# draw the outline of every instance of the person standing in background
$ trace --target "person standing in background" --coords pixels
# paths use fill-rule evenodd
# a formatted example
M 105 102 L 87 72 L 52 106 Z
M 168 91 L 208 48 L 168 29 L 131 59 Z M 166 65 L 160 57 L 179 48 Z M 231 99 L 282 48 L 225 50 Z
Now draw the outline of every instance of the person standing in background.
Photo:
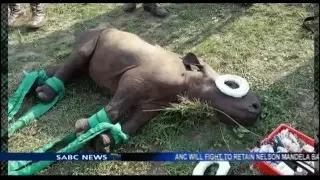
M 40 3 L 30 3 L 31 13 L 32 11 L 32 17 L 30 21 L 28 22 L 28 26 L 31 28 L 39 28 L 43 26 L 45 22 L 45 15 L 44 4 Z M 10 3 L 9 5 L 10 9 L 10 13 L 8 19 L 8 24 L 11 25 L 15 23 L 17 19 L 18 19 L 23 16 L 25 12 L 21 9 L 21 5 L 17 3 Z
M 145 11 L 150 12 L 153 16 L 161 18 L 163 18 L 168 14 L 167 10 L 163 7 L 162 7 L 155 3 L 143 3 L 143 7 Z M 127 3 L 123 5 L 123 10 L 127 12 L 133 12 L 136 8 L 137 3 Z

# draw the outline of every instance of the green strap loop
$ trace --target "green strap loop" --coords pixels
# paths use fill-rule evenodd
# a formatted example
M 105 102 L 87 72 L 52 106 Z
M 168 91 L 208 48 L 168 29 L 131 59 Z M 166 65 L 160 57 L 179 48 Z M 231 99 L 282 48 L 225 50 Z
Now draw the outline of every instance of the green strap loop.
M 107 114 L 104 108 L 93 115 L 88 119 L 89 125 L 92 128 L 99 124 L 100 123 L 105 122 L 110 124 L 110 128 L 108 129 L 107 129 L 111 136 L 113 137 L 115 144 L 125 143 L 128 142 L 129 138 L 129 136 L 122 131 L 120 123 L 114 124 L 112 124 L 112 122 L 110 118 Z
M 45 81 L 45 85 L 46 84 L 53 88 L 56 93 L 58 93 L 58 95 L 60 98 L 61 99 L 63 98 L 65 91 L 64 84 L 61 80 L 56 77 L 52 77 L 48 79 Z
M 105 110 L 103 109 L 105 108 L 102 109 L 95 114 L 93 115 L 88 119 L 89 125 L 92 128 L 96 126 L 96 125 L 102 122 L 105 122 L 113 124 L 112 123 L 112 122 L 110 118 L 107 114 Z
M 40 70 L 38 73 L 38 85 L 43 85 L 44 84 L 46 80 L 50 78 L 47 74 L 45 70 Z
M 112 124 L 112 126 L 110 128 L 109 132 L 112 137 L 113 137 L 115 144 L 126 143 L 129 141 L 130 136 L 125 133 L 122 131 L 120 123 L 116 123 L 118 124 Z

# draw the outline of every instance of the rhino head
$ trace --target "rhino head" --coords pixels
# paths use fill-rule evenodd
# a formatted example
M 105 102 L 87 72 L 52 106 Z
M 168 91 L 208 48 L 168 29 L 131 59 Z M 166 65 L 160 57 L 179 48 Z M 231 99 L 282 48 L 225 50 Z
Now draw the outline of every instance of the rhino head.
M 220 120 L 227 124 L 235 124 L 234 121 L 235 121 L 242 125 L 253 125 L 259 118 L 262 112 L 261 108 L 261 104 L 259 99 L 256 93 L 251 90 L 249 90 L 247 94 L 239 98 L 236 98 L 226 95 L 217 88 L 215 81 L 219 74 L 203 61 L 198 59 L 197 56 L 192 53 L 189 53 L 183 57 L 183 62 L 189 75 L 186 78 L 188 86 L 186 94 L 189 98 L 195 98 L 207 103 L 212 106 L 216 109 Z M 199 69 L 197 72 L 191 71 L 191 65 L 196 67 Z M 232 82 L 227 85 L 232 86 L 236 86 Z

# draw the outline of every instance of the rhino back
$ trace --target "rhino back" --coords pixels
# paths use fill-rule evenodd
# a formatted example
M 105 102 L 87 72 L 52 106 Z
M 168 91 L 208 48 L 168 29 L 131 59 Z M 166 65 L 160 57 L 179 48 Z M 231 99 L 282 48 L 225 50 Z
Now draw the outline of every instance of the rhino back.
M 138 36 L 133 34 L 115 29 L 105 29 L 102 33 L 99 39 L 94 53 L 90 61 L 90 65 L 89 70 L 91 78 L 102 88 L 107 89 L 112 93 L 116 91 L 119 80 L 124 73 L 130 74 L 130 76 L 137 76 L 157 86 L 157 84 L 161 85 L 161 89 L 165 88 L 166 84 L 172 82 L 170 83 L 176 84 L 176 78 L 180 78 L 181 72 L 185 70 L 179 58 L 176 54 L 150 44 L 145 41 Z

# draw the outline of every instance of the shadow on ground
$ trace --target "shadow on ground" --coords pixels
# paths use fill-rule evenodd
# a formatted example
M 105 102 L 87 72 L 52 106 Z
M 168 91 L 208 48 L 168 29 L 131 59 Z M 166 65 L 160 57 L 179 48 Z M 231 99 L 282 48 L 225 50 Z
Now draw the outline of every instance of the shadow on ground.
M 68 55 L 65 51 L 67 47 L 69 54 L 73 43 L 74 36 L 78 33 L 91 28 L 100 28 L 106 25 L 112 25 L 116 28 L 134 33 L 139 35 L 151 42 L 166 47 L 176 41 L 180 40 L 179 46 L 187 48 L 194 46 L 201 42 L 213 33 L 219 33 L 222 27 L 231 22 L 236 18 L 239 17 L 244 9 L 241 6 L 230 4 L 166 4 L 165 8 L 169 9 L 170 13 L 168 17 L 164 19 L 155 18 L 140 8 L 133 13 L 124 14 L 119 4 L 110 10 L 106 9 L 106 13 L 84 21 L 78 22 L 64 30 L 56 31 L 49 34 L 44 33 L 45 35 L 41 37 L 36 37 L 36 42 L 24 42 L 23 37 L 28 35 L 28 33 L 38 33 L 30 30 L 23 25 L 14 26 L 8 31 L 19 31 L 20 42 L 10 46 L 9 51 L 10 56 L 25 56 L 26 52 L 33 52 L 44 55 L 51 56 L 59 61 L 63 61 L 62 59 Z M 83 7 L 79 7 L 79 12 L 86 12 L 85 8 L 90 5 L 83 5 Z M 179 39 L 181 34 L 186 34 L 186 39 Z M 20 55 L 20 53 L 17 55 L 15 51 L 21 51 L 22 49 L 24 54 Z M 173 50 L 181 50 L 181 48 L 173 48 Z M 9 67 L 11 71 L 16 68 Z M 50 18 L 50 12 L 48 12 L 48 18 Z M 192 9 L 194 13 L 190 13 Z

